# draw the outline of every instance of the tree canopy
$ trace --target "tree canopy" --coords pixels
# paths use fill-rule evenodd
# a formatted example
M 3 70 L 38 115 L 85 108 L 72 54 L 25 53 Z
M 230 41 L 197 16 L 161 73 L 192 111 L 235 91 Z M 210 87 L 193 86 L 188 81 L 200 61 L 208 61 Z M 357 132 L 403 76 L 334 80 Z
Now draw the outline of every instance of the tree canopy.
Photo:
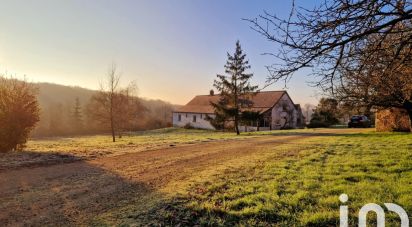
M 409 81 L 411 80 L 410 67 L 412 63 L 412 2 L 404 0 L 325 0 L 312 9 L 306 9 L 295 6 L 294 0 L 289 17 L 285 18 L 280 18 L 267 12 L 253 19 L 248 19 L 253 29 L 261 34 L 268 40 L 279 46 L 278 52 L 269 54 L 277 58 L 278 63 L 268 66 L 269 74 L 268 83 L 272 83 L 282 80 L 286 82 L 299 70 L 305 68 L 312 69 L 310 75 L 315 76 L 313 82 L 327 94 L 336 98 L 361 105 L 383 107 L 399 107 L 407 110 L 412 121 L 412 90 Z

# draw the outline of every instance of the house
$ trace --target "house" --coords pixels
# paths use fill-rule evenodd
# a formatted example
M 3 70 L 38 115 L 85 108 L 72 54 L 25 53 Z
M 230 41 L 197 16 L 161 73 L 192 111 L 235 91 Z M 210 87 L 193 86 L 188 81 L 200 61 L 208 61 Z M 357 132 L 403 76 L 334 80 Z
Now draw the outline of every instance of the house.
M 267 130 L 289 128 L 299 128 L 303 127 L 305 121 L 299 104 L 294 104 L 290 97 L 286 91 L 261 91 L 251 97 L 251 104 L 248 110 L 259 111 L 263 117 L 259 122 L 250 122 L 250 124 L 240 126 L 240 130 L 247 131 Z M 195 128 L 210 129 L 215 129 L 206 118 L 206 116 L 214 117 L 214 107 L 209 103 L 217 103 L 220 99 L 220 95 L 214 95 L 212 93 L 209 95 L 199 95 L 194 97 L 190 102 L 174 111 L 173 114 L 173 125 L 177 127 L 184 127 L 188 125 Z

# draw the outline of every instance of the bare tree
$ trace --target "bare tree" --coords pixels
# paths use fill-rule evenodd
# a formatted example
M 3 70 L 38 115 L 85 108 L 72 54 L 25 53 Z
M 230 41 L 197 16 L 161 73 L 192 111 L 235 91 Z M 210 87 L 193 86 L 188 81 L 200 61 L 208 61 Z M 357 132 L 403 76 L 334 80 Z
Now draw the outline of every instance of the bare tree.
M 129 131 L 138 127 L 138 115 L 146 110 L 145 109 L 137 96 L 137 85 L 132 81 L 128 86 L 123 88 L 119 86 L 120 76 L 116 70 L 116 66 L 112 65 L 108 72 L 105 82 L 101 84 L 101 90 L 91 98 L 87 108 L 88 114 L 90 118 L 96 120 L 106 127 L 110 129 L 113 143 L 116 141 L 116 134 L 120 138 L 125 131 Z
M 117 94 L 115 100 L 115 118 L 114 122 L 117 127 L 118 133 L 121 138 L 122 133 L 126 131 L 131 131 L 135 127 L 137 127 L 138 123 L 138 113 L 145 111 L 145 109 L 137 97 L 137 86 L 133 81 L 125 88 L 121 88 Z
M 108 72 L 107 77 L 106 86 L 106 91 L 103 82 L 101 85 L 101 91 L 106 92 L 109 100 L 108 100 L 109 107 L 108 105 L 109 111 L 109 115 L 110 125 L 112 137 L 112 141 L 115 142 L 115 130 L 114 117 L 116 102 L 116 98 L 118 86 L 119 86 L 120 76 L 116 71 L 116 67 L 113 63 L 112 65 Z
M 116 127 L 115 120 L 116 108 L 118 105 L 118 101 L 117 97 L 119 92 L 119 87 L 120 75 L 117 73 L 115 64 L 112 65 L 109 69 L 104 82 L 100 82 L 100 89 L 97 94 L 92 97 L 88 109 L 92 112 L 93 118 L 97 120 L 102 124 L 109 127 L 111 133 L 113 143 L 116 141 Z
M 404 50 L 397 54 L 395 49 L 388 48 L 376 50 L 375 46 L 378 45 L 374 37 L 370 38 L 365 49 L 373 50 L 374 54 L 370 56 L 361 58 L 356 66 L 353 62 L 351 65 L 341 69 L 342 79 L 342 85 L 336 89 L 335 96 L 347 104 L 358 109 L 362 109 L 368 117 L 371 113 L 371 107 L 385 107 L 383 108 L 393 107 L 402 108 L 408 111 L 411 121 L 412 119 L 412 59 L 408 59 Z M 386 47 L 395 46 L 400 34 L 391 34 L 381 45 Z M 393 56 L 398 55 L 398 57 Z
M 247 19 L 253 29 L 261 34 L 270 41 L 280 45 L 278 53 L 267 53 L 279 59 L 281 63 L 268 66 L 269 73 L 268 84 L 282 80 L 286 83 L 294 73 L 303 68 L 312 68 L 312 75 L 318 78 L 313 82 L 325 92 L 334 96 L 337 92 L 341 92 L 357 75 L 366 76 L 364 83 L 373 78 L 373 82 L 387 82 L 388 78 L 401 78 L 390 84 L 404 85 L 403 81 L 408 78 L 405 73 L 399 73 L 408 71 L 404 68 L 412 63 L 412 2 L 404 0 L 326 0 L 313 9 L 296 8 L 294 2 L 289 18 L 280 18 L 267 12 L 254 19 Z M 406 86 L 394 86 L 395 92 L 384 96 L 384 99 L 362 100 L 362 102 L 380 106 L 393 106 L 403 108 L 407 110 L 412 121 L 412 104 L 411 93 L 402 91 Z M 377 98 L 376 94 L 384 94 L 388 90 L 381 87 L 368 87 L 366 83 L 361 90 L 372 95 L 366 98 Z M 365 64 L 365 59 L 375 59 L 369 64 Z M 396 95 L 396 100 L 388 98 Z

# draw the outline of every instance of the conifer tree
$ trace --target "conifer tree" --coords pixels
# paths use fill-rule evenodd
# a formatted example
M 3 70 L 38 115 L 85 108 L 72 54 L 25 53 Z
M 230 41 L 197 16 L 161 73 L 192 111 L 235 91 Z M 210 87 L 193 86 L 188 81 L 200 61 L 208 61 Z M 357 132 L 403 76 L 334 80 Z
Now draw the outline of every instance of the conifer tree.
M 75 103 L 73 111 L 73 125 L 74 129 L 76 132 L 80 132 L 83 128 L 83 119 L 81 107 L 80 101 L 78 97 L 75 99 Z
M 228 59 L 225 65 L 225 75 L 217 75 L 218 79 L 214 80 L 214 86 L 219 92 L 221 97 L 219 103 L 212 103 L 215 110 L 216 119 L 228 119 L 233 121 L 236 132 L 239 136 L 239 123 L 241 119 L 242 109 L 251 105 L 250 99 L 258 87 L 250 85 L 250 80 L 254 74 L 245 72 L 250 68 L 249 62 L 246 59 L 246 54 L 242 50 L 239 41 L 237 41 L 235 53 L 233 55 L 227 54 Z

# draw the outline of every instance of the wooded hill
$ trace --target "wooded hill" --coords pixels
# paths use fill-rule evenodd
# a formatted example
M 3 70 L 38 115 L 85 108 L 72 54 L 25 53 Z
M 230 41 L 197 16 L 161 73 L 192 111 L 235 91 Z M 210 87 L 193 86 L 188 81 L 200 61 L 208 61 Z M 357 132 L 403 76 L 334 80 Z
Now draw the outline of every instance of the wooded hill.
M 97 91 L 79 87 L 65 86 L 56 84 L 44 83 L 37 83 L 38 91 L 38 100 L 40 105 L 41 111 L 40 121 L 32 134 L 34 137 L 51 136 L 61 136 L 100 133 L 107 132 L 107 128 L 101 126 L 90 117 L 87 106 L 91 98 Z M 132 130 L 143 130 L 161 128 L 171 126 L 172 110 L 176 107 L 170 103 L 160 100 L 155 100 L 139 98 L 142 108 L 136 115 L 137 126 Z M 74 113 L 76 108 L 80 111 L 82 129 L 75 128 L 73 123 Z

